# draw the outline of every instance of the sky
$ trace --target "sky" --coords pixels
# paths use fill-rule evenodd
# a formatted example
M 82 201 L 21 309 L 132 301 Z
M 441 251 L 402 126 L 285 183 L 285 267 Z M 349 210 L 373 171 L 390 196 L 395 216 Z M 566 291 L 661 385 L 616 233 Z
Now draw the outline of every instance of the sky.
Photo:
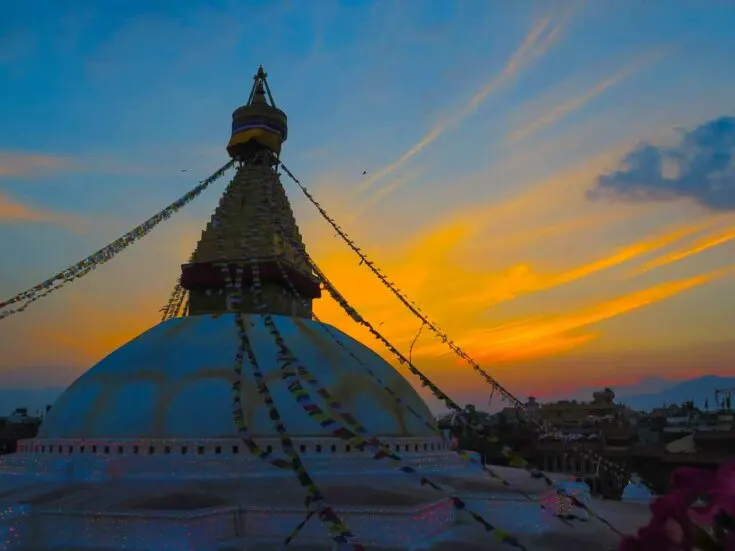
M 231 111 L 246 101 L 254 71 L 263 63 L 277 104 L 289 114 L 289 135 L 281 158 L 371 259 L 482 367 L 518 396 L 566 396 L 588 387 L 634 385 L 644 392 L 650 381 L 679 380 L 703 374 L 735 375 L 735 135 L 734 2 L 710 0 L 474 1 L 429 0 L 236 2 L 81 2 L 39 2 L 3 6 L 0 35 L 0 300 L 12 297 L 100 248 L 179 197 L 225 163 Z M 0 388 L 62 387 L 131 338 L 153 326 L 222 191 L 222 179 L 188 207 L 104 267 L 0 323 Z M 350 252 L 292 183 L 284 182 L 311 255 L 353 305 L 406 354 L 421 326 Z M 487 403 L 491 391 L 471 368 L 424 329 L 411 352 L 416 364 L 459 402 Z M 353 324 L 329 298 L 316 305 L 318 315 L 383 353 L 379 343 Z

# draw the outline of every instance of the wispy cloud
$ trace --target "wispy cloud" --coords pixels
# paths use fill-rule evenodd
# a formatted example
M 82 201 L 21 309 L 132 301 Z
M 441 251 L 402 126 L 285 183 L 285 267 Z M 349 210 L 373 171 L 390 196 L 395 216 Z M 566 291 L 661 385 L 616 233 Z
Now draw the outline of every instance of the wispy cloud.
M 0 151 L 0 178 L 5 177 L 21 177 L 32 176 L 40 174 L 73 169 L 76 165 L 71 159 L 61 156 L 50 155 L 22 152 Z
M 5 151 L 0 151 L 0 178 L 29 178 L 64 172 L 69 173 L 84 173 L 122 175 L 146 175 L 179 174 L 182 167 L 173 165 L 169 160 L 162 162 L 155 159 L 156 154 L 162 157 L 184 159 L 183 166 L 191 172 L 195 169 L 206 171 L 222 164 L 223 155 L 218 149 L 198 144 L 188 145 L 160 146 L 152 153 L 148 147 L 143 151 L 131 148 L 127 151 L 113 153 L 105 152 L 91 153 L 75 156 L 68 156 L 40 153 Z
M 558 224 L 554 231 L 550 225 L 527 227 L 551 212 L 567 214 L 569 207 L 587 206 L 583 192 L 599 173 L 615 163 L 621 151 L 630 146 L 630 141 L 595 156 L 586 158 L 583 162 L 574 163 L 535 181 L 521 183 L 513 182 L 514 194 L 493 202 L 465 205 L 449 210 L 440 221 L 434 223 L 434 229 L 445 225 L 452 226 L 458 223 L 472 226 L 472 233 L 487 232 L 491 234 L 500 230 L 507 224 L 513 224 L 511 239 L 525 231 L 554 233 L 563 232 L 564 227 L 571 228 L 579 224 L 584 225 L 589 221 L 590 209 L 580 216 L 579 211 L 573 212 L 574 219 L 568 218 Z M 479 187 L 493 178 L 497 170 L 503 172 L 503 165 L 478 173 L 465 176 L 454 185 L 460 186 Z M 528 163 L 534 155 L 527 153 L 508 160 L 505 164 L 511 173 L 524 163 Z M 602 223 L 622 217 L 624 213 L 611 211 L 596 214 L 596 219 Z
M 35 223 L 49 223 L 78 228 L 83 222 L 72 215 L 41 209 L 26 205 L 12 199 L 6 195 L 0 193 L 0 224 Z
M 395 3 L 400 14 L 383 6 L 295 5 L 245 12 L 230 6 L 89 10 L 76 31 L 65 32 L 58 18 L 27 17 L 30 33 L 57 48 L 39 48 L 35 38 L 12 35 L 9 43 L 32 46 L 26 51 L 5 50 L 0 36 L 0 79 L 12 96 L 0 118 L 8 122 L 0 149 L 0 213 L 6 252 L 12 256 L 21 243 L 28 250 L 2 274 L 0 298 L 10 296 L 110 241 L 178 195 L 222 164 L 223 119 L 243 100 L 254 63 L 267 62 L 278 103 L 289 113 L 294 132 L 286 153 L 306 165 L 302 174 L 338 222 L 354 211 L 361 218 L 349 232 L 399 287 L 511 388 L 525 391 L 563 380 L 565 385 L 616 381 L 625 368 L 617 354 L 635 348 L 650 354 L 630 360 L 627 373 L 660 374 L 674 356 L 679 369 L 716 369 L 728 351 L 712 351 L 707 339 L 726 339 L 731 311 L 721 306 L 735 278 L 694 291 L 684 300 L 669 299 L 708 280 L 673 281 L 727 264 L 735 219 L 695 227 L 707 213 L 688 202 L 623 205 L 589 201 L 585 195 L 602 174 L 615 176 L 617 197 L 655 199 L 670 190 L 715 207 L 732 209 L 732 150 L 731 99 L 715 91 L 732 88 L 726 61 L 710 47 L 724 38 L 706 24 L 674 64 L 637 57 L 685 30 L 685 17 L 673 18 L 665 29 L 643 14 L 636 21 L 612 7 L 552 12 L 559 4 L 539 3 L 545 19 L 481 2 L 457 15 L 449 2 Z M 159 312 L 217 200 L 213 190 L 104 268 L 3 323 L 0 366 L 86 366 L 159 321 Z M 420 324 L 357 260 L 292 185 L 285 182 L 310 253 L 355 307 L 395 344 L 406 351 Z M 414 353 L 451 395 L 479 392 L 475 373 L 429 347 L 433 339 L 425 330 Z M 50 148 L 28 142 L 56 105 L 65 105 L 68 130 L 75 137 Z M 381 352 L 370 335 L 326 296 L 314 305 L 319 316 Z M 618 163 L 643 140 L 658 145 L 677 141 L 671 135 L 653 136 L 662 126 L 689 125 L 677 147 L 657 147 L 628 167 Z M 71 192 L 85 192 L 72 212 L 84 210 L 85 232 L 58 231 Z M 113 142 L 93 143 L 102 131 L 99 114 L 116 130 Z M 698 356 L 659 352 L 668 345 L 686 341 Z M 422 129 L 406 143 L 389 125 Z M 622 278 L 635 268 L 650 269 L 677 262 L 638 279 Z M 452 87 L 474 66 L 471 88 Z M 590 77 L 590 61 L 615 60 Z M 520 123 L 506 124 L 513 105 L 521 106 Z M 120 197 L 129 201 L 110 215 L 94 206 L 118 205 Z M 589 33 L 598 17 L 611 24 Z M 580 70 L 588 81 L 567 80 Z M 436 119 L 427 106 L 444 107 Z M 539 85 L 554 88 L 540 97 Z M 225 77 L 229 86 L 211 87 Z M 48 375 L 39 369 L 36 384 Z
M 547 355 L 550 350 L 557 352 L 586 342 L 593 338 L 595 334 L 580 334 L 575 332 L 604 321 L 665 300 L 685 291 L 735 274 L 735 264 L 728 267 L 686 279 L 663 283 L 652 287 L 588 306 L 577 311 L 548 317 L 518 321 L 500 326 L 469 332 L 457 339 L 464 346 L 471 350 L 474 356 L 486 360 L 503 361 Z M 431 356 L 446 354 L 446 347 L 440 343 L 432 343 L 416 349 L 415 354 Z
M 412 158 L 434 142 L 448 129 L 461 123 L 477 110 L 480 106 L 490 95 L 538 58 L 544 55 L 558 40 L 571 15 L 569 12 L 552 26 L 552 17 L 548 16 L 535 23 L 518 48 L 512 55 L 501 72 L 480 89 L 463 107 L 457 114 L 436 125 L 418 142 L 407 151 L 397 160 L 379 169 L 357 187 L 357 193 L 364 193 L 371 189 L 374 184 L 396 171 Z
M 345 221 L 348 222 L 358 217 L 381 201 L 385 197 L 392 193 L 399 188 L 404 186 L 425 174 L 425 169 L 419 167 L 393 179 L 362 202 L 358 208 L 347 216 Z
M 507 292 L 530 292 L 584 276 L 582 268 L 573 268 L 557 273 L 535 274 L 520 259 L 527 253 L 519 246 L 532 243 L 540 244 L 584 229 L 589 230 L 625 219 L 632 214 L 629 210 L 594 212 L 569 210 L 569 197 L 578 197 L 582 207 L 588 206 L 582 192 L 599 171 L 617 157 L 617 149 L 576 166 L 564 169 L 528 186 L 514 196 L 495 203 L 467 205 L 454 209 L 438 220 L 433 220 L 410 236 L 400 236 L 388 243 L 376 243 L 371 238 L 370 224 L 379 223 L 374 219 L 367 221 L 361 247 L 382 266 L 401 289 L 444 323 L 448 323 L 458 335 L 486 321 L 485 308 L 489 302 L 512 298 Z M 417 329 L 416 324 L 355 259 L 327 234 L 324 239 L 309 239 L 319 246 L 312 251 L 321 268 L 329 274 L 349 300 L 356 299 L 359 310 L 369 319 L 377 322 L 390 320 L 385 329 L 396 344 L 403 345 L 412 339 Z M 320 317 L 330 320 L 358 338 L 370 338 L 347 320 L 343 320 L 338 308 L 328 300 L 316 304 Z M 518 269 L 498 271 L 498 250 L 506 249 Z M 562 342 L 547 346 L 548 353 L 563 348 Z M 549 224 L 550 215 L 559 222 Z M 564 263 L 562 254 L 556 259 Z M 585 266 L 588 272 L 596 267 Z M 455 297 L 467 297 L 458 302 Z
M 590 230 L 621 221 L 636 214 L 627 209 L 591 212 L 582 192 L 596 176 L 618 157 L 620 147 L 564 169 L 526 185 L 512 196 L 493 203 L 464 205 L 453 209 L 407 236 L 401 236 L 388 243 L 377 243 L 371 240 L 370 224 L 378 223 L 375 218 L 365 222 L 366 230 L 360 244 L 412 298 L 430 306 L 432 314 L 473 323 L 490 303 L 573 281 L 622 259 L 618 258 L 554 273 L 537 273 L 521 260 L 526 254 L 525 246 L 541 244 L 583 230 Z M 325 233 L 323 239 L 311 237 L 312 251 L 321 267 L 333 277 L 347 297 L 360 297 L 361 308 L 372 319 L 390 319 L 390 335 L 397 342 L 412 338 L 416 330 L 414 322 L 404 324 L 401 320 L 402 313 L 352 256 Z M 330 319 L 340 315 L 326 302 L 320 301 L 320 316 Z M 499 253 L 507 253 L 513 263 L 508 270 L 498 270 Z M 490 176 L 479 172 L 456 185 L 469 185 L 476 180 L 484 181 Z M 579 205 L 569 198 L 577 197 Z
M 647 238 L 631 244 L 601 259 L 555 274 L 536 273 L 528 264 L 516 265 L 500 275 L 490 276 L 489 280 L 478 282 L 478 286 L 486 290 L 455 298 L 456 302 L 467 302 L 489 306 L 496 303 L 514 299 L 520 296 L 548 290 L 568 284 L 631 261 L 643 255 L 653 252 L 699 232 L 714 224 L 713 220 L 706 220 L 700 223 L 687 225 L 671 229 L 663 234 Z
M 658 60 L 670 51 L 670 47 L 657 49 L 643 56 L 625 68 L 595 85 L 592 89 L 583 94 L 567 100 L 555 106 L 547 112 L 509 135 L 507 139 L 508 143 L 513 144 L 525 139 L 545 128 L 554 124 L 563 118 L 579 109 L 614 86 L 619 84 L 634 74 Z
M 562 236 L 592 230 L 633 218 L 633 214 L 616 211 L 611 211 L 606 213 L 592 213 L 547 224 L 541 224 L 527 228 L 521 228 L 516 232 L 492 243 L 483 249 L 483 253 L 509 253 L 515 251 L 522 251 L 536 243 Z
M 727 243 L 735 239 L 735 226 L 730 226 L 715 232 L 712 232 L 698 239 L 692 244 L 656 258 L 646 263 L 632 274 L 637 275 L 667 265 L 680 261 L 692 256 Z

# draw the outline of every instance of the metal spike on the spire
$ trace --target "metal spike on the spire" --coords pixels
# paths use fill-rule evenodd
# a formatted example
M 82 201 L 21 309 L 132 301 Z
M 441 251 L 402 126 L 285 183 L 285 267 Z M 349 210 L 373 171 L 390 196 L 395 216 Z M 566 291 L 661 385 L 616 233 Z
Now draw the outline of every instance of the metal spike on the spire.
M 267 74 L 264 70 L 263 66 L 259 65 L 257 72 L 253 77 L 254 82 L 248 99 L 247 105 L 251 105 L 255 103 L 267 103 L 265 99 L 266 93 L 271 106 L 276 107 L 270 88 L 267 81 Z

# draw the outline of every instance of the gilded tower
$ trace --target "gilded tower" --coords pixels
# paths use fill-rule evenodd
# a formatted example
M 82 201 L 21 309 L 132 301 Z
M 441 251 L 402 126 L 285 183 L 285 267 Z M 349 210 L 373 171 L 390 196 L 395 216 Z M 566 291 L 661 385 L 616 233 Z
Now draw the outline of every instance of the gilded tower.
M 308 318 L 312 316 L 312 300 L 320 296 L 319 283 L 298 252 L 303 243 L 291 207 L 277 171 L 281 147 L 287 136 L 287 118 L 285 113 L 276 107 L 267 80 L 267 75 L 261 66 L 257 71 L 247 103 L 233 111 L 231 137 L 226 149 L 238 166 L 235 177 L 228 186 L 204 231 L 188 264 L 182 266 L 181 286 L 189 291 L 189 315 L 216 314 L 228 312 L 257 313 L 250 292 L 251 270 L 246 267 L 256 262 L 260 269 L 263 297 L 269 313 Z M 227 288 L 227 273 L 242 286 L 236 294 Z M 240 279 L 235 278 L 237 266 L 245 266 Z M 294 297 L 293 288 L 300 296 Z

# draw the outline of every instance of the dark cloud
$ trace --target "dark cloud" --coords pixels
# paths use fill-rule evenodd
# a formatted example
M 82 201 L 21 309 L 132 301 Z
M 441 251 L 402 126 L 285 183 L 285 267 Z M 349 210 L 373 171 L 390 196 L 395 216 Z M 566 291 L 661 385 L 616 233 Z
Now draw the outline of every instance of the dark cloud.
M 613 199 L 635 202 L 652 201 L 667 201 L 689 197 L 710 210 L 735 210 L 735 117 L 724 116 L 706 123 L 692 130 L 682 132 L 679 144 L 675 147 L 666 148 L 644 143 L 629 152 L 622 160 L 620 169 L 598 177 L 594 187 L 586 192 L 590 200 Z

